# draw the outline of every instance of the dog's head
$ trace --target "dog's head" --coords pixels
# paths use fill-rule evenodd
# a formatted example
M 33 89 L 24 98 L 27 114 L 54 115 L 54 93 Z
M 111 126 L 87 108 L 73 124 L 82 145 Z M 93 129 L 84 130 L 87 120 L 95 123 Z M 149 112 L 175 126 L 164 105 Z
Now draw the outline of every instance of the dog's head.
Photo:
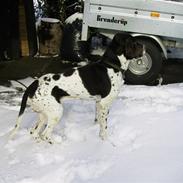
M 130 60 L 130 59 L 142 57 L 144 52 L 144 46 L 136 41 L 136 39 L 132 36 L 128 34 L 122 33 L 117 33 L 114 37 L 111 44 L 111 48 L 116 55 L 119 56 L 124 55 L 126 59 Z

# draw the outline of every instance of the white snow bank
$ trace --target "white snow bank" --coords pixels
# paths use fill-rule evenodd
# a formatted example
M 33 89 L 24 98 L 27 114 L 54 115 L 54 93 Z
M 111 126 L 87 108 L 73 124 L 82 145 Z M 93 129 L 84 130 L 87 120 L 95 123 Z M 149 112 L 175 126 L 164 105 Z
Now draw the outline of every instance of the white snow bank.
M 0 123 L 0 155 L 1 159 L 0 164 L 0 183 L 48 183 L 52 182 L 57 183 L 120 183 L 134 183 L 138 182 L 143 183 L 148 183 L 152 182 L 161 183 L 168 182 L 170 183 L 183 182 L 183 176 L 182 172 L 183 168 L 183 132 L 183 123 L 182 119 L 183 113 L 183 84 L 174 84 L 159 87 L 137 86 L 123 86 L 118 99 L 114 101 L 109 114 L 108 125 L 108 132 L 109 136 L 107 141 L 102 141 L 98 136 L 99 130 L 99 126 L 94 124 L 94 113 L 95 109 L 93 101 L 84 101 L 78 100 L 68 101 L 64 103 L 65 109 L 63 119 L 56 128 L 54 132 L 55 137 L 62 139 L 60 144 L 51 145 L 43 142 L 37 143 L 33 140 L 29 134 L 29 130 L 35 121 L 37 116 L 28 108 L 24 116 L 20 131 L 18 133 L 15 140 L 8 142 L 8 132 L 13 128 L 19 108 L 19 102 L 13 109 L 10 103 L 6 105 L 2 102 L 0 104 L 0 114 L 1 118 Z M 20 101 L 21 97 L 18 95 L 11 99 L 16 101 Z M 12 90 L 12 89 L 1 87 L 0 91 Z M 3 96 L 2 92 L 0 100 L 3 101 Z

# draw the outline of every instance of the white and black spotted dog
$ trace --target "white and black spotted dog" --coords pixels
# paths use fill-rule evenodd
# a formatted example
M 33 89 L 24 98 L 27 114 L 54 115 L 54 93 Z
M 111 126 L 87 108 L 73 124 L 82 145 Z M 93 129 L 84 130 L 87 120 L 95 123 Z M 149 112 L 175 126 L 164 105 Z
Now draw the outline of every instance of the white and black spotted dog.
M 23 96 L 21 106 L 16 124 L 11 134 L 12 138 L 18 129 L 19 129 L 23 113 L 26 107 L 27 100 L 33 110 L 38 113 L 39 117 L 37 122 L 35 126 L 31 131 L 31 133 L 35 139 L 39 138 L 40 139 L 53 143 L 51 136 L 53 130 L 55 126 L 60 120 L 63 114 L 63 110 L 62 101 L 66 98 L 93 99 L 96 101 L 96 120 L 100 126 L 100 134 L 99 134 L 102 139 L 106 139 L 107 135 L 107 118 L 110 107 L 113 101 L 118 95 L 120 88 L 123 83 L 123 80 L 121 70 L 122 69 L 126 70 L 128 67 L 129 60 L 143 56 L 143 45 L 139 44 L 133 37 L 127 34 L 118 33 L 115 36 L 102 57 L 100 62 L 89 64 L 85 66 L 77 68 L 73 68 L 64 73 L 60 74 L 47 74 L 34 81 L 26 90 Z M 42 131 L 42 129 L 45 125 L 45 127 Z

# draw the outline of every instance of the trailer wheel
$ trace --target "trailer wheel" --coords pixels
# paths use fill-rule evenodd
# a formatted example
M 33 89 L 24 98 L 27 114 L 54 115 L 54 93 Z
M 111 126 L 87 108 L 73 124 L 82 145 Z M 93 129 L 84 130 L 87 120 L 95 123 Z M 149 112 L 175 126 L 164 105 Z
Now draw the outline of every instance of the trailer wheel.
M 141 43 L 145 45 L 146 51 L 145 55 L 140 59 L 136 59 L 132 60 L 130 64 L 129 63 L 129 68 L 126 72 L 125 77 L 126 82 L 130 84 L 149 84 L 153 82 L 157 77 L 161 69 L 162 65 L 162 58 L 161 51 L 152 41 L 144 40 L 137 40 Z

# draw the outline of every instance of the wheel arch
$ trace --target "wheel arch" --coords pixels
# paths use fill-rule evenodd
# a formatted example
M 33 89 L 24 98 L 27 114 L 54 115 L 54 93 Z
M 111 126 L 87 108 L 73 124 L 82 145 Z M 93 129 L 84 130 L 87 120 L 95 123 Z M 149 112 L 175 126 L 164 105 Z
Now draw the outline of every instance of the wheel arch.
M 146 41 L 148 40 L 152 42 L 161 50 L 162 54 L 162 56 L 166 59 L 168 58 L 167 53 L 167 52 L 166 48 L 161 39 L 157 36 L 142 34 L 133 33 L 132 35 L 131 33 L 132 36 L 138 38 L 136 39 L 146 40 Z

